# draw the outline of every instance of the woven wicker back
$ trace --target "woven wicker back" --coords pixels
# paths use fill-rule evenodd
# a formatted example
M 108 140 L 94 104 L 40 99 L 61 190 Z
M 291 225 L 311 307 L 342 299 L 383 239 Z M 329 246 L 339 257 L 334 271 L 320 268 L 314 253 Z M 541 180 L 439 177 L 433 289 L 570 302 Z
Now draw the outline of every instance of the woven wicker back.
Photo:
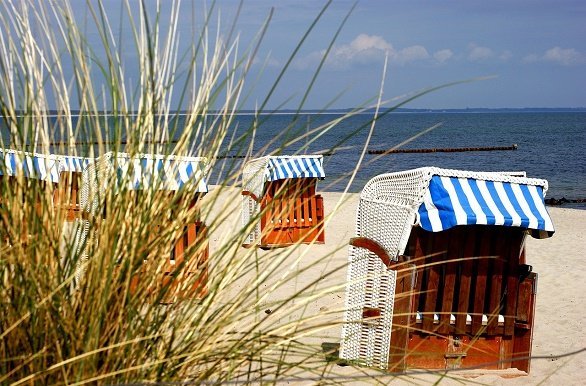
M 376 255 L 361 248 L 350 247 L 349 254 L 348 283 L 346 291 L 345 320 L 342 330 L 342 339 L 340 355 L 344 359 L 356 361 L 370 367 L 387 369 L 393 316 L 393 306 L 395 302 L 395 289 L 397 274 L 396 270 L 389 270 Z M 422 199 L 422 195 L 431 175 L 427 169 L 419 169 L 402 173 L 378 175 L 367 183 L 361 194 L 356 216 L 356 236 L 369 238 L 381 244 L 390 255 L 395 257 L 404 250 L 417 209 Z M 380 320 L 376 323 L 364 323 L 363 310 L 366 308 L 380 309 Z

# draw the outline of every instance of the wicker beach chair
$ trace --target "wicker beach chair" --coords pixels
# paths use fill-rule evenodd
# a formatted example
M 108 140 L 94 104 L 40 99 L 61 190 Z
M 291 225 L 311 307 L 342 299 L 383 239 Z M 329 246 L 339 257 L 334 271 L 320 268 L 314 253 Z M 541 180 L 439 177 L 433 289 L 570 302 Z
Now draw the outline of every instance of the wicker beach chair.
M 356 222 L 356 237 L 351 240 L 345 315 L 340 352 L 340 357 L 369 366 L 399 372 L 407 368 L 444 369 L 468 368 L 497 369 L 516 368 L 528 374 L 530 366 L 537 275 L 526 262 L 524 240 L 526 233 L 538 238 L 550 237 L 555 230 L 543 203 L 548 181 L 501 173 L 481 173 L 433 168 L 422 168 L 403 172 L 379 175 L 368 182 L 361 193 Z
M 124 153 L 107 153 L 85 168 L 82 175 L 81 208 L 92 216 L 105 216 L 107 222 L 108 214 L 104 212 L 104 193 L 108 184 L 116 184 L 117 191 L 132 195 L 132 199 L 143 200 L 146 189 L 169 198 L 169 202 L 175 201 L 173 197 L 189 185 L 196 195 L 188 197 L 181 196 L 181 203 L 173 202 L 177 206 L 187 205 L 193 208 L 208 190 L 205 178 L 207 171 L 207 159 L 200 157 L 151 155 L 137 155 L 132 157 Z M 207 293 L 208 263 L 209 250 L 206 227 L 197 212 L 196 218 L 184 225 L 183 233 L 169 249 L 160 279 L 154 288 L 149 291 L 153 294 L 163 287 L 167 291 L 162 303 L 169 303 L 181 298 L 203 297 Z M 197 246 L 199 252 L 195 259 L 184 262 L 185 249 Z M 166 226 L 163 219 L 161 223 L 152 223 L 153 233 Z M 135 290 L 140 278 L 135 276 L 131 283 L 131 291 Z M 80 240 L 80 245 L 87 240 L 90 234 L 86 233 Z M 86 227 L 89 233 L 89 222 L 85 221 Z M 186 288 L 185 281 L 193 284 Z
M 264 249 L 289 246 L 298 243 L 324 243 L 325 239 L 323 226 L 324 214 L 323 197 L 316 194 L 317 180 L 325 178 L 322 155 L 309 155 L 307 156 L 268 156 L 252 160 L 246 163 L 243 171 L 242 194 L 242 222 L 245 227 L 256 221 L 256 225 L 244 243 L 244 247 L 258 246 Z

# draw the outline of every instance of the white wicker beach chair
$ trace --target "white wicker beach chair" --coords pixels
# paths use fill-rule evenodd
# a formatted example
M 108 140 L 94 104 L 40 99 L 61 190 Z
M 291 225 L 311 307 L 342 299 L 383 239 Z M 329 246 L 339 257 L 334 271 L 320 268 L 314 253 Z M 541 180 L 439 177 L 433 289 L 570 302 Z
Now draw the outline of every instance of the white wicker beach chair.
M 406 367 L 453 368 L 472 366 L 504 369 L 512 366 L 528 372 L 531 341 L 536 276 L 525 263 L 523 235 L 527 233 L 539 238 L 552 236 L 554 228 L 543 203 L 548 181 L 528 178 L 521 173 L 494 173 L 451 170 L 430 167 L 376 176 L 366 184 L 361 194 L 356 219 L 356 237 L 351 242 L 346 294 L 346 309 L 339 357 L 369 366 L 398 372 Z M 444 345 L 444 352 L 437 348 Z
M 109 186 L 117 186 L 116 191 L 123 192 L 149 190 L 167 191 L 171 192 L 180 190 L 189 184 L 196 195 L 191 199 L 196 200 L 208 191 L 206 176 L 208 169 L 208 160 L 202 157 L 172 156 L 141 154 L 133 156 L 123 153 L 107 153 L 88 165 L 82 172 L 82 185 L 80 197 L 82 209 L 91 217 L 104 215 L 105 194 Z M 163 284 L 169 280 L 168 275 L 175 275 L 174 268 L 183 258 L 184 249 L 202 238 L 206 244 L 198 260 L 197 267 L 200 287 L 191 295 L 202 296 L 207 292 L 207 263 L 209 251 L 207 245 L 207 230 L 204 223 L 198 219 L 193 223 L 185 224 L 185 232 L 171 249 L 169 258 L 161 280 Z M 87 231 L 80 239 L 80 245 L 85 244 L 89 236 L 89 222 L 85 221 L 85 227 Z M 165 302 L 173 301 L 170 296 Z M 190 265 L 187 269 L 191 270 L 194 266 Z M 193 205 L 189 202 L 183 205 Z M 84 258 L 88 259 L 87 252 Z M 187 275 L 193 273 L 189 271 Z

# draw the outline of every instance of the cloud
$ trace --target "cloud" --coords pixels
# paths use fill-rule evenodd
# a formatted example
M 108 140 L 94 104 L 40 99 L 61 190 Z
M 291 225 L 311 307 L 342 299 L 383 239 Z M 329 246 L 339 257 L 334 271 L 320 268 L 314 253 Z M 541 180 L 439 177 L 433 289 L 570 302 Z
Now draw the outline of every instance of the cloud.
M 532 63 L 536 62 L 540 60 L 539 56 L 535 54 L 532 54 L 528 55 L 523 58 L 523 62 L 528 63 Z
M 449 49 L 443 49 L 434 53 L 433 56 L 436 61 L 440 63 L 443 63 L 453 57 L 454 53 Z
M 415 61 L 428 59 L 430 56 L 427 50 L 423 46 L 419 45 L 415 45 L 403 49 L 397 52 L 395 56 L 390 58 L 398 62 L 403 64 Z
M 545 51 L 544 55 L 531 54 L 524 57 L 523 62 L 527 63 L 544 62 L 548 62 L 566 66 L 578 65 L 586 63 L 586 56 L 580 52 L 573 48 L 562 48 L 557 46 Z
M 256 56 L 253 58 L 252 65 L 259 66 L 261 66 L 271 68 L 276 68 L 281 67 L 282 64 L 276 59 L 272 58 L 269 53 L 268 57 L 262 58 L 258 58 L 260 57 Z
M 546 51 L 543 57 L 543 60 L 556 63 L 567 66 L 584 63 L 585 59 L 583 55 L 574 48 L 565 49 L 557 46 Z
M 430 55 L 425 47 L 418 45 L 411 46 L 398 50 L 394 48 L 392 44 L 388 42 L 382 37 L 377 35 L 360 34 L 350 42 L 346 44 L 335 46 L 329 54 L 326 64 L 332 68 L 341 69 L 346 69 L 355 66 L 362 66 L 377 63 L 383 63 L 385 56 L 388 56 L 390 63 L 405 64 L 430 58 Z M 316 65 L 323 57 L 325 50 L 319 50 L 311 53 L 304 57 L 298 59 L 294 64 L 297 69 L 306 69 Z
M 473 43 L 472 42 L 469 46 L 469 50 L 468 59 L 471 61 L 483 61 L 492 58 L 494 55 L 493 51 L 489 48 L 487 47 L 479 46 Z
M 506 61 L 510 60 L 513 56 L 512 52 L 508 50 L 504 50 L 499 56 L 499 59 L 503 60 L 501 61 Z

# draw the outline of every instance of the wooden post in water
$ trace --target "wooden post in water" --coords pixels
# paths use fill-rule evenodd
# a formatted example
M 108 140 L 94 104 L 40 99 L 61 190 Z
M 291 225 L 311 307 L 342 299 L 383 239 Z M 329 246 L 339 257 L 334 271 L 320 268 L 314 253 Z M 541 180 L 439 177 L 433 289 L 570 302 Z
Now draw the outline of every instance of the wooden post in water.
M 518 150 L 518 144 L 513 144 L 510 146 L 478 147 L 452 148 L 434 148 L 412 149 L 393 149 L 395 148 L 384 150 L 368 150 L 367 154 L 378 154 L 382 155 L 400 153 L 425 153 L 448 152 L 464 152 L 487 151 L 501 151 Z

